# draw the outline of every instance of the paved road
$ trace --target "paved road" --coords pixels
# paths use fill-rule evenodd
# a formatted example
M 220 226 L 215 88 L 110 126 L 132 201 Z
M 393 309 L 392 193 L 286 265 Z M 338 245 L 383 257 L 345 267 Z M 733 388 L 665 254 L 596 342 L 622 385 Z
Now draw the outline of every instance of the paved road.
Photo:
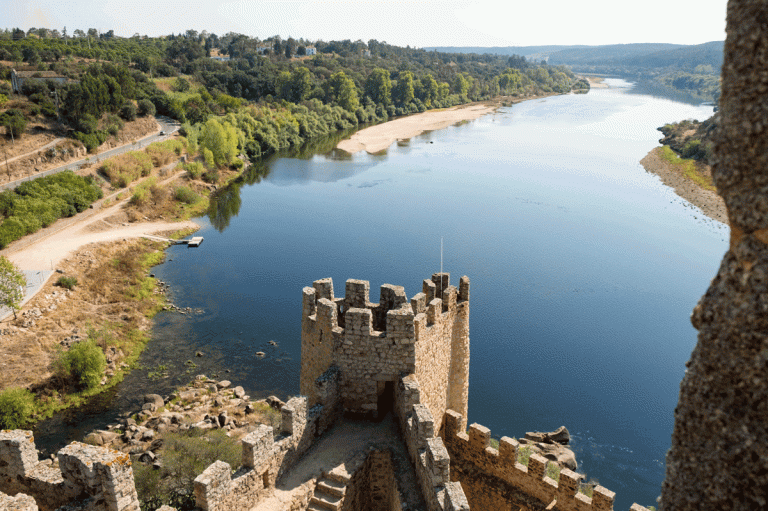
M 160 133 L 164 132 L 166 134 L 160 135 L 159 133 L 145 137 L 132 144 L 128 144 L 87 158 L 88 163 L 99 162 L 113 156 L 145 147 L 154 142 L 167 139 L 170 135 L 178 130 L 179 126 L 178 122 L 166 117 L 157 116 L 156 119 L 160 127 Z M 63 166 L 36 173 L 27 177 L 4 184 L 0 186 L 0 191 L 9 189 L 13 189 L 23 182 L 50 175 L 67 170 L 77 170 L 82 165 L 86 163 L 86 159 L 82 159 L 77 161 L 69 163 Z

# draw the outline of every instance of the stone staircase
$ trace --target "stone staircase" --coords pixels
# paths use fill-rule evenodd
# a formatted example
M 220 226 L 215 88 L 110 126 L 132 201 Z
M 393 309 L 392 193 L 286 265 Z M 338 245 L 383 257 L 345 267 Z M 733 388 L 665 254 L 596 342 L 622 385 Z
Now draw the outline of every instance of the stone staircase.
M 344 465 L 340 465 L 324 473 L 318 480 L 313 495 L 310 500 L 308 511 L 341 511 L 347 486 L 351 479 L 349 474 L 344 467 Z

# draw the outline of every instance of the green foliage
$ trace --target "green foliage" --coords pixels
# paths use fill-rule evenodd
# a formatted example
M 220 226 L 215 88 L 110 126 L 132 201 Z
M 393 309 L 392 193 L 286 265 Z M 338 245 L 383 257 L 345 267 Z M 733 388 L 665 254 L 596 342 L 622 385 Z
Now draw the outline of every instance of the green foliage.
M 78 282 L 76 277 L 72 276 L 62 276 L 57 280 L 56 285 L 67 289 L 72 290 Z
M 4 256 L 0 256 L 0 304 L 13 310 L 15 318 L 16 312 L 20 307 L 25 294 L 25 290 L 27 282 L 26 278 L 23 272 L 16 267 L 13 263 Z
M 357 89 L 354 82 L 351 78 L 347 77 L 343 70 L 332 75 L 328 81 L 328 90 L 326 94 L 326 101 L 330 103 L 336 103 L 347 111 L 352 112 L 356 111 L 360 106 Z
M 4 106 L 8 101 L 8 97 L 4 94 L 0 94 L 0 107 Z
M 145 153 L 149 156 L 154 166 L 159 167 L 168 164 L 183 154 L 187 147 L 186 139 L 171 139 L 160 142 L 155 142 L 151 144 L 145 149 Z
M 200 196 L 195 192 L 186 186 L 179 186 L 174 189 L 174 196 L 175 200 L 188 204 L 195 204 L 200 200 Z
M 518 449 L 517 454 L 517 462 L 523 465 L 527 466 L 531 455 L 532 454 L 532 450 L 531 446 L 527 445 L 523 445 Z
M 74 132 L 73 137 L 83 143 L 89 153 L 94 153 L 98 147 L 106 141 L 109 132 L 102 130 L 97 130 L 92 133 Z
M 369 75 L 365 85 L 365 95 L 371 99 L 375 104 L 389 105 L 391 102 L 391 93 L 392 85 L 389 74 L 386 70 L 380 68 L 376 68 Z
M 156 112 L 155 106 L 150 100 L 146 99 L 142 99 L 138 101 L 138 107 L 137 111 L 138 115 L 143 116 L 141 117 L 148 116 L 154 116 Z
M 414 83 L 413 74 L 409 71 L 401 71 L 398 76 L 398 79 L 396 84 L 392 91 L 392 100 L 399 105 L 406 105 L 414 99 Z
M 684 158 L 690 158 L 699 159 L 703 154 L 703 147 L 701 147 L 701 140 L 696 139 L 692 139 L 687 142 L 683 147 L 680 155 Z
M 154 176 L 147 179 L 133 189 L 133 194 L 129 202 L 133 205 L 140 206 L 145 205 L 151 195 L 151 191 L 157 186 L 157 180 Z
M 217 168 L 213 168 L 205 171 L 202 176 L 203 180 L 209 183 L 214 183 L 212 184 L 218 183 L 219 177 L 219 172 Z
M 547 462 L 546 468 L 545 475 L 551 479 L 557 482 L 559 479 L 561 468 L 558 464 L 550 461 L 551 462 Z
M 26 129 L 27 123 L 27 119 L 23 112 L 17 109 L 10 109 L 0 115 L 0 125 L 4 126 L 8 134 L 16 138 L 21 138 Z
M 166 433 L 162 436 L 163 444 L 158 456 L 162 459 L 162 467 L 156 470 L 153 466 L 140 463 L 134 464 L 134 474 L 138 493 L 142 509 L 153 510 L 165 504 L 181 509 L 191 509 L 195 507 L 194 496 L 190 490 L 193 486 L 194 479 L 215 461 L 220 460 L 228 463 L 234 468 L 240 465 L 242 448 L 241 444 L 228 436 L 221 430 L 212 430 L 206 433 L 194 429 L 186 432 Z
M 137 107 L 131 101 L 124 103 L 120 110 L 120 116 L 124 119 L 128 121 L 134 121 L 137 115 Z
M 93 179 L 77 176 L 69 170 L 20 184 L 15 190 L 0 192 L 0 217 L 5 218 L 0 225 L 0 246 L 5 247 L 11 242 L 50 224 L 58 218 L 71 216 L 86 209 L 92 203 L 103 196 L 101 189 L 93 183 Z
M 203 148 L 206 164 L 210 167 L 214 166 L 209 163 L 209 158 L 206 150 L 210 151 L 214 161 L 215 165 L 229 165 L 238 153 L 239 135 L 237 128 L 226 121 L 221 122 L 211 117 L 202 127 L 198 141 L 200 147 Z
M 55 363 L 58 376 L 67 381 L 72 382 L 77 388 L 86 390 L 94 388 L 99 384 L 103 376 L 106 363 L 105 354 L 90 335 L 88 340 L 75 343 L 68 351 L 60 353 Z
M 34 409 L 34 395 L 28 390 L 20 388 L 9 388 L 0 393 L 0 430 L 7 429 L 20 429 L 26 426 Z
M 153 163 L 151 158 L 146 152 L 140 151 L 132 151 L 112 158 L 104 162 L 99 171 L 106 176 L 112 185 L 122 188 L 127 186 L 140 177 L 148 176 L 151 172 L 153 167 Z
M 195 179 L 199 179 L 202 174 L 205 170 L 203 164 L 200 162 L 189 162 L 182 167 Z
M 204 147 L 203 152 L 203 156 L 205 163 L 206 166 L 210 168 L 215 166 L 215 161 L 213 153 L 210 149 Z

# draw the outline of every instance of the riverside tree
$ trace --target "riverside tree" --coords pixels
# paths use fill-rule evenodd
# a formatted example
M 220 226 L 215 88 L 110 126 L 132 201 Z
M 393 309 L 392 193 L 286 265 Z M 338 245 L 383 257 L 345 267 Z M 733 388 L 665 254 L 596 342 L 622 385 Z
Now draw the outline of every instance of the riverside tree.
M 16 313 L 19 308 L 24 297 L 24 291 L 27 283 L 25 275 L 10 261 L 4 256 L 0 256 L 0 304 L 13 310 L 15 320 L 17 318 Z

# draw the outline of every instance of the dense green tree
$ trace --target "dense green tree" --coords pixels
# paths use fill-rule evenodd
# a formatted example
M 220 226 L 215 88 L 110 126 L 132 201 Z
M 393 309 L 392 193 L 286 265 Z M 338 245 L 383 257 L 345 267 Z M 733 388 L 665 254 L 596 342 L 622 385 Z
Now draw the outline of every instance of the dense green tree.
M 203 124 L 198 141 L 200 148 L 211 152 L 215 165 L 222 165 L 231 163 L 238 153 L 238 144 L 239 138 L 237 128 L 226 122 L 220 122 L 216 119 L 210 118 Z
M 406 105 L 414 99 L 414 85 L 413 74 L 409 71 L 401 71 L 398 76 L 398 79 L 396 84 L 392 91 L 392 100 L 399 105 Z
M 4 126 L 8 135 L 15 139 L 21 138 L 26 129 L 27 123 L 27 118 L 21 110 L 15 109 L 10 109 L 0 115 L 0 125 Z
M 146 99 L 142 99 L 138 101 L 138 114 L 141 116 L 152 116 L 156 114 L 156 109 L 154 105 L 150 100 Z
M 332 75 L 328 81 L 328 89 L 326 99 L 327 103 L 336 103 L 347 111 L 354 112 L 359 108 L 359 100 L 357 90 L 353 80 L 347 76 L 342 70 Z
M 454 79 L 451 85 L 451 92 L 460 96 L 466 96 L 469 90 L 470 84 L 466 78 L 463 74 L 457 74 Z
M 386 106 L 391 103 L 391 93 L 392 85 L 389 72 L 381 68 L 376 68 L 369 75 L 365 85 L 365 95 L 371 98 L 374 103 Z

